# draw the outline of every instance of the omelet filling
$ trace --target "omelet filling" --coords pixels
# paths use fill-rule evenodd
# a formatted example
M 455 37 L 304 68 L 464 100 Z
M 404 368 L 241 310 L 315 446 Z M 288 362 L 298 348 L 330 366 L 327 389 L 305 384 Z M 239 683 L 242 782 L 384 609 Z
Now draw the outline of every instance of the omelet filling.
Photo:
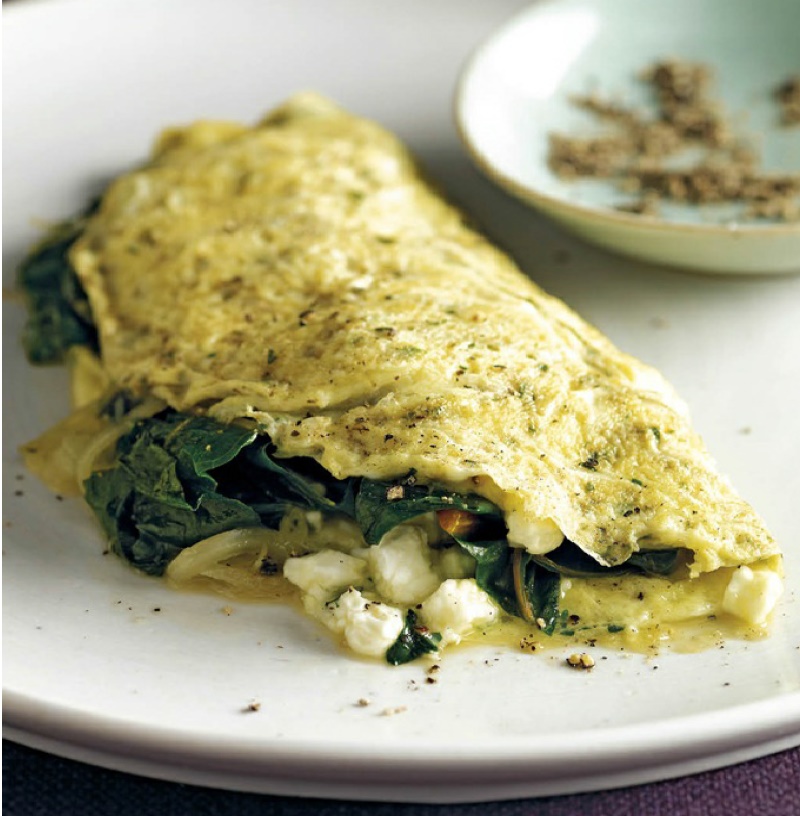
M 690 552 L 677 548 L 641 550 L 617 567 L 604 567 L 565 538 L 550 520 L 523 525 L 482 496 L 419 483 L 413 472 L 391 482 L 357 478 L 337 480 L 311 460 L 278 460 L 269 439 L 250 421 L 227 426 L 205 417 L 181 414 L 154 400 L 135 401 L 123 394 L 93 400 L 30 446 L 25 454 L 29 467 L 62 493 L 82 490 L 117 553 L 142 571 L 165 576 L 175 586 L 209 589 L 242 599 L 259 598 L 277 577 L 297 588 L 304 611 L 331 631 L 353 652 L 399 664 L 482 635 L 513 619 L 558 642 L 575 637 L 604 642 L 619 634 L 628 646 L 665 640 L 671 624 L 727 617 L 741 633 L 763 631 L 782 590 L 778 558 L 739 568 L 722 568 L 694 579 L 689 578 Z M 74 392 L 88 398 L 101 383 L 86 374 L 95 368 L 90 354 L 73 359 Z

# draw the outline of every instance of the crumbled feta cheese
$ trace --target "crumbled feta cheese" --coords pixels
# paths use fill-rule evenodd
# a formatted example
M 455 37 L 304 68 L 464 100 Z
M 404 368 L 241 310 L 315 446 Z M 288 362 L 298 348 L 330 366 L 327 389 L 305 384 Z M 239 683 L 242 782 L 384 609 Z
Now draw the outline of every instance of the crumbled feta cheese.
M 442 644 L 458 643 L 464 635 L 477 628 L 491 624 L 499 617 L 500 609 L 495 603 L 476 583 L 473 579 L 448 579 L 441 584 L 438 589 L 425 600 L 418 611 L 420 619 L 432 631 L 442 634 Z
M 289 558 L 284 565 L 284 576 L 303 591 L 303 606 L 307 613 L 341 635 L 352 650 L 362 655 L 381 656 L 396 641 L 404 625 L 404 614 L 397 608 L 365 598 L 353 585 L 362 586 L 369 582 L 365 559 L 328 549 L 316 553 L 300 557 Z
M 734 571 L 726 589 L 723 600 L 723 610 L 745 620 L 754 625 L 762 625 L 777 603 L 782 593 L 783 583 L 781 579 L 774 571 L 767 569 L 752 569 L 746 566 L 741 566 Z
M 365 598 L 358 590 L 351 587 L 336 599 L 325 605 L 332 620 L 331 628 L 342 633 L 347 644 L 354 652 L 379 658 L 398 638 L 405 622 L 403 613 L 395 607 Z
M 367 566 L 365 560 L 343 553 L 326 549 L 314 554 L 286 559 L 284 566 L 284 576 L 292 583 L 298 586 L 305 593 L 318 600 L 325 602 L 337 596 L 347 587 L 355 585 L 363 585 L 367 579 Z
M 508 542 L 510 546 L 524 549 L 533 554 L 544 554 L 553 550 L 560 545 L 564 537 L 557 525 L 551 519 L 540 519 L 525 517 L 520 511 L 512 511 L 507 514 L 505 519 L 508 529 Z
M 367 553 L 371 576 L 377 591 L 384 598 L 391 602 L 407 606 L 415 604 L 431 594 L 440 583 L 440 579 L 433 568 L 426 535 L 422 529 L 414 525 L 404 524 L 394 528 L 383 537 L 378 545 L 370 548 Z

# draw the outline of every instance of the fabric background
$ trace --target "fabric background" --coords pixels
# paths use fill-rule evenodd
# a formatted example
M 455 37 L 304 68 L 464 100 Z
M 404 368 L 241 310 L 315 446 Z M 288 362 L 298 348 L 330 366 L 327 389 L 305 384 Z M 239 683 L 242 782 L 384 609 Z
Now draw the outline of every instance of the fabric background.
M 3 747 L 3 809 L 5 816 L 111 816 L 252 816 L 265 813 L 280 816 L 476 816 L 701 816 L 798 816 L 800 812 L 800 748 L 717 771 L 649 785 L 597 793 L 469 805 L 414 805 L 343 802 L 234 793 L 152 780 L 100 769 L 34 751 L 6 741 Z

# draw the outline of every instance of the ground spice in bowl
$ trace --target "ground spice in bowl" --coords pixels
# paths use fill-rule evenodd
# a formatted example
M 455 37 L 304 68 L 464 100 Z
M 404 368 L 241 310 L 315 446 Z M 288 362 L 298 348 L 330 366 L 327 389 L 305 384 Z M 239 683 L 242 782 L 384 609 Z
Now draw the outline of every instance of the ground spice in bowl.
M 780 84 L 775 92 L 775 96 L 781 108 L 782 120 L 784 125 L 800 124 L 800 74 L 789 78 Z
M 696 205 L 739 201 L 746 206 L 741 219 L 767 218 L 778 221 L 800 220 L 800 174 L 767 174 L 760 169 L 758 153 L 734 132 L 722 106 L 712 95 L 712 71 L 704 64 L 664 59 L 641 73 L 641 79 L 651 87 L 656 103 L 656 116 L 593 94 L 572 97 L 570 101 L 610 127 L 609 132 L 589 137 L 553 133 L 549 135 L 548 166 L 562 179 L 608 178 L 635 197 L 630 201 L 616 207 L 622 212 L 659 216 L 661 201 L 668 200 Z M 783 125 L 800 122 L 800 76 L 783 81 L 774 92 Z M 688 166 L 669 166 L 689 154 L 693 159 Z

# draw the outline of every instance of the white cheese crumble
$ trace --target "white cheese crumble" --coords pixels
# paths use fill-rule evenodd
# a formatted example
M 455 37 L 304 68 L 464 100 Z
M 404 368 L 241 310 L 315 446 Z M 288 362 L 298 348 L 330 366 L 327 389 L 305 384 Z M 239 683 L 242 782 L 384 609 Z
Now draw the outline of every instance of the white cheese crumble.
M 371 656 L 382 656 L 395 643 L 404 626 L 404 615 L 399 609 L 383 603 L 367 600 L 359 590 L 350 587 L 336 599 L 312 611 L 306 603 L 306 609 L 333 630 L 343 635 L 349 647 L 356 653 Z
M 371 575 L 378 594 L 390 602 L 408 606 L 416 604 L 432 593 L 440 583 L 440 578 L 433 566 L 425 532 L 415 525 L 404 524 L 396 527 L 383 536 L 379 544 L 368 549 L 367 557 Z
M 763 624 L 776 605 L 783 591 L 783 583 L 779 575 L 769 569 L 752 569 L 746 566 L 741 566 L 734 571 L 725 592 L 722 605 L 724 610 L 755 625 Z
M 395 643 L 404 626 L 406 609 L 417 606 L 424 600 L 420 613 L 429 628 L 442 634 L 442 645 L 458 642 L 472 628 L 493 622 L 500 610 L 469 576 L 474 575 L 475 563 L 472 557 L 455 547 L 439 552 L 428 547 L 428 536 L 422 526 L 403 523 L 384 536 L 378 545 L 345 553 L 328 549 L 309 555 L 288 558 L 284 565 L 284 576 L 303 591 L 303 604 L 307 613 L 341 636 L 352 650 L 362 655 L 381 656 Z M 373 590 L 382 601 L 371 600 Z
M 326 602 L 336 597 L 347 587 L 355 585 L 363 585 L 367 579 L 367 566 L 364 560 L 344 553 L 326 549 L 314 554 L 286 559 L 284 566 L 284 575 L 289 581 L 297 586 L 306 594 L 319 601 Z
M 510 546 L 524 549 L 533 554 L 545 554 L 557 548 L 561 543 L 564 537 L 562 532 L 552 520 L 531 518 L 526 517 L 519 511 L 511 511 L 507 515 L 505 520 L 508 528 L 508 542 Z
M 473 579 L 448 579 L 442 583 L 434 593 L 424 601 L 418 611 L 420 619 L 432 631 L 439 632 L 442 636 L 442 645 L 460 642 L 463 636 L 477 628 L 491 624 L 497 619 L 500 613 L 499 607 L 476 583 Z
M 326 549 L 314 554 L 288 559 L 284 565 L 284 576 L 303 591 L 303 606 L 307 613 L 344 638 L 350 649 L 359 654 L 370 656 L 381 656 L 397 639 L 404 626 L 404 613 L 388 604 L 369 600 L 354 585 L 362 586 L 369 582 L 366 560 L 333 550 Z

